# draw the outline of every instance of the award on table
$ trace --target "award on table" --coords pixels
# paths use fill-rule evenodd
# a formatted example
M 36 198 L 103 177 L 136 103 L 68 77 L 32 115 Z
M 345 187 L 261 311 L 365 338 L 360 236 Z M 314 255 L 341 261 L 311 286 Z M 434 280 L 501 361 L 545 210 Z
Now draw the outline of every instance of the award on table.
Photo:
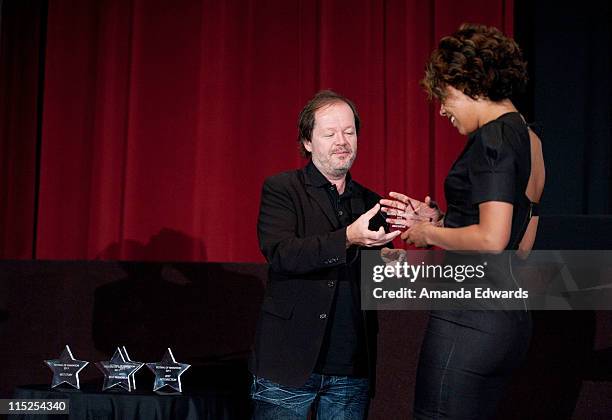
M 132 391 L 136 389 L 135 375 L 138 370 L 144 366 L 144 363 L 142 363 L 132 360 L 129 356 L 127 350 L 125 346 L 122 346 L 121 349 L 123 353 L 124 359 L 129 362 L 137 364 L 138 366 L 135 371 L 130 374 Z
M 121 348 L 117 348 L 111 360 L 96 362 L 95 365 L 104 375 L 103 391 L 116 387 L 120 387 L 130 392 L 134 389 L 132 385 L 135 380 L 132 375 L 143 366 L 141 363 L 132 362 L 126 359 L 126 357 Z
M 53 371 L 52 388 L 55 388 L 62 384 L 66 384 L 80 390 L 79 374 L 84 367 L 88 364 L 88 362 L 75 359 L 68 345 L 66 345 L 59 358 L 60 359 L 49 360 L 45 360 L 45 362 L 49 368 Z
M 189 364 L 177 363 L 170 348 L 168 348 L 161 361 L 152 363 L 147 363 L 147 367 L 155 374 L 155 379 L 153 391 L 157 391 L 165 387 L 171 388 L 178 392 L 182 392 L 182 386 L 180 378 L 181 376 L 190 366 Z

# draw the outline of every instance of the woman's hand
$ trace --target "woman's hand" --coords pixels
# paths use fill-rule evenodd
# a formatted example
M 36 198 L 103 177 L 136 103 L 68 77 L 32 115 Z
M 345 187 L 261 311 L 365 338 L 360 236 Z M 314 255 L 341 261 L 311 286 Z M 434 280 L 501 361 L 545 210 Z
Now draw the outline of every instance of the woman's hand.
M 421 222 L 413 225 L 409 229 L 402 233 L 400 237 L 408 244 L 414 244 L 415 247 L 421 248 L 430 246 L 427 237 L 429 229 L 435 228 L 430 222 Z
M 406 261 L 406 251 L 402 249 L 392 249 L 385 247 L 380 250 L 380 256 L 383 261 L 386 265 L 393 265 L 398 262 L 401 263 Z
M 418 223 L 427 222 L 438 226 L 442 226 L 443 216 L 435 202 L 431 200 L 429 196 L 426 197 L 424 202 L 417 200 L 400 193 L 390 192 L 389 195 L 392 199 L 383 199 L 379 201 L 382 206 L 381 211 L 386 213 L 389 217 L 385 220 L 392 225 L 392 228 L 406 229 L 411 227 Z

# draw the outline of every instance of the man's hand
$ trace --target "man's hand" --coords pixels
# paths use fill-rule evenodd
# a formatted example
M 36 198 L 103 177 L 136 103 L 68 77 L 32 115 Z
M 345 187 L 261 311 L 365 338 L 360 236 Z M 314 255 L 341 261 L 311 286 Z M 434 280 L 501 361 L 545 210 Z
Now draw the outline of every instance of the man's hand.
M 368 229 L 370 219 L 371 219 L 380 211 L 380 204 L 376 204 L 375 206 L 362 215 L 350 225 L 346 228 L 347 244 L 347 248 L 352 245 L 364 246 L 369 247 L 380 246 L 390 242 L 399 235 L 402 231 L 395 231 L 387 234 L 382 226 L 378 231 L 372 231 Z

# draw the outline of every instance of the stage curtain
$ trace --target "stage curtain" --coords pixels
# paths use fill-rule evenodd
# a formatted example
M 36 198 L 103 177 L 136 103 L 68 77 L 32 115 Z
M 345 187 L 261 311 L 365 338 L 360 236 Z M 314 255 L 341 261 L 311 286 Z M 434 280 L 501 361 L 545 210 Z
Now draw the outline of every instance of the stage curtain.
M 363 120 L 358 156 L 352 172 L 356 180 L 383 195 L 394 189 L 419 197 L 430 194 L 443 203 L 443 178 L 466 141 L 438 113 L 438 107 L 428 103 L 418 83 L 422 76 L 426 58 L 441 36 L 455 30 L 461 22 L 479 22 L 496 26 L 512 35 L 512 1 L 494 0 L 383 1 L 185 0 L 171 2 L 155 0 L 49 1 L 46 47 L 39 195 L 35 257 L 45 259 L 196 260 L 240 262 L 263 261 L 257 243 L 256 224 L 261 187 L 266 176 L 305 165 L 297 150 L 296 123 L 301 106 L 319 89 L 330 88 L 354 100 Z
M 43 2 L 34 0 L 12 1 L 6 0 L 1 2 L 0 25 L 0 258 L 11 259 L 27 259 L 33 257 L 36 225 L 37 170 L 39 166 L 37 160 L 37 146 L 39 138 L 42 83 L 42 72 L 44 68 L 44 24 L 46 20 L 46 8 Z

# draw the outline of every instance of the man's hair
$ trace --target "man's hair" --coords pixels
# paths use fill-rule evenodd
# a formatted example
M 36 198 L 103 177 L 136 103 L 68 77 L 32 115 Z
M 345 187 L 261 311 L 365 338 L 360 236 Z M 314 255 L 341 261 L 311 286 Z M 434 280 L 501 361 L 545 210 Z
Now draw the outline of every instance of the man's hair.
M 473 99 L 482 97 L 497 101 L 508 98 L 524 90 L 528 78 L 526 67 L 526 63 L 518 46 L 512 38 L 507 37 L 496 28 L 483 25 L 463 23 L 454 34 L 441 38 L 437 49 L 433 51 L 429 60 L 426 65 L 425 76 L 421 83 L 430 99 L 435 98 L 441 101 L 445 99 L 445 86 L 452 86 Z
M 312 134 L 315 123 L 315 114 L 317 110 L 336 103 L 343 102 L 347 104 L 353 112 L 356 132 L 358 136 L 360 128 L 360 119 L 356 107 L 352 101 L 341 95 L 330 90 L 322 90 L 317 93 L 303 108 L 299 115 L 298 124 L 298 137 L 299 149 L 302 156 L 309 157 L 311 153 L 305 149 L 303 142 L 312 140 Z

